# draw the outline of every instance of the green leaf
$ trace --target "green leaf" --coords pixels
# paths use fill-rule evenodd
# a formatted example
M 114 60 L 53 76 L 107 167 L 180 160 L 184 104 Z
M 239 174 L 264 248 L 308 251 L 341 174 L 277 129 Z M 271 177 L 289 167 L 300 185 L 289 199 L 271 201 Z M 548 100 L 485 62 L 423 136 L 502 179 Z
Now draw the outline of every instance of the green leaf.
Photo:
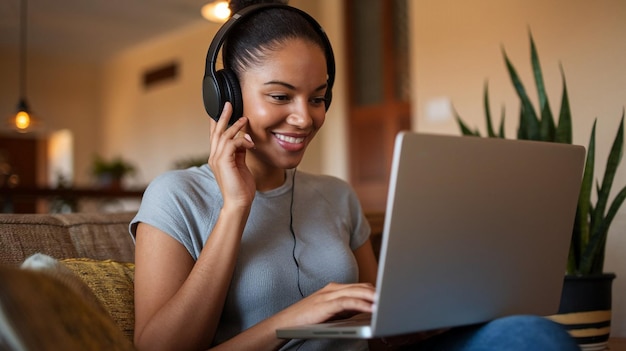
M 453 112 L 456 120 L 461 130 L 461 133 L 466 136 L 480 136 L 478 130 L 474 131 L 471 130 L 463 121 L 457 112 L 453 107 Z
M 521 101 L 520 128 L 517 135 L 523 135 L 523 139 L 536 140 L 540 140 L 540 129 L 539 122 L 537 115 L 527 94 L 523 84 L 518 76 L 517 72 L 504 51 L 503 53 L 509 75 L 517 93 Z
M 619 128 L 607 160 L 607 164 L 602 184 L 597 186 L 598 197 L 595 208 L 590 208 L 590 224 L 588 241 L 581 256 L 581 261 L 579 269 L 581 273 L 586 275 L 602 273 L 605 255 L 606 242 L 609 228 L 614 217 L 626 198 L 626 186 L 621 190 L 611 204 L 605 218 L 604 214 L 615 175 L 621 159 L 623 149 L 624 127 L 624 113 L 621 119 Z M 595 136 L 595 121 L 594 123 L 593 135 Z
M 608 228 L 619 210 L 621 206 L 624 202 L 626 198 L 626 186 L 624 186 L 618 193 L 615 198 L 614 198 L 607 214 L 604 220 Z
M 563 89 L 561 105 L 559 119 L 558 124 L 555 135 L 555 141 L 557 142 L 571 144 L 572 142 L 572 125 L 571 114 L 565 75 L 562 66 L 560 66 L 560 70 L 563 84 Z
M 519 120 L 519 124 L 518 128 L 517 139 L 523 140 L 527 140 L 530 139 L 527 126 L 528 122 L 524 116 L 524 106 L 520 106 Z
M 596 207 L 592 215 L 594 222 L 591 231 L 591 235 L 594 235 L 603 221 L 605 211 L 616 172 L 622 157 L 624 137 L 624 114 L 622 116 L 619 128 L 608 157 L 602 184 L 598 191 L 598 197 L 596 203 Z
M 591 265 L 588 271 L 588 274 L 598 274 L 603 273 L 607 238 L 609 229 L 614 218 L 626 198 L 626 185 L 616 196 L 613 201 L 605 218 L 602 219 L 600 228 L 594 237 L 598 243 L 593 243 L 597 247 L 593 247 L 591 241 L 588 245 L 592 247 L 590 254 L 593 254 L 594 259 L 591 261 Z
M 505 137 L 505 128 L 504 130 L 505 124 L 505 108 L 506 107 L 502 106 L 501 113 L 501 122 L 498 135 L 500 139 L 501 138 L 504 139 Z
M 555 140 L 556 128 L 551 112 L 547 103 L 542 111 L 540 123 L 540 141 L 547 141 L 551 142 Z
M 531 63 L 533 68 L 533 72 L 536 84 L 538 94 L 540 111 L 544 110 L 545 106 L 549 105 L 544 82 L 541 68 L 534 40 L 531 33 L 529 33 L 531 48 Z
M 590 200 L 593 182 L 594 173 L 595 151 L 595 133 L 597 120 L 595 120 L 593 125 L 589 143 L 581 187 L 578 203 L 575 224 L 575 230 L 578 230 L 576 241 L 572 244 L 578 251 L 574 253 L 577 261 L 580 262 L 580 258 L 581 258 L 589 240 L 589 218 L 591 211 L 591 205 Z M 579 266 L 577 269 L 581 269 Z
M 571 238 L 566 271 L 567 275 L 577 275 L 579 271 L 579 267 L 580 257 L 582 249 L 580 248 L 581 238 L 581 231 L 580 218 L 586 217 L 579 213 L 582 207 L 578 206 L 576 211 L 575 222 L 573 229 Z
M 484 106 L 486 121 L 487 131 L 487 135 L 490 137 L 496 137 L 496 135 L 494 131 L 491 117 L 489 99 L 488 88 L 488 84 L 489 83 L 485 82 L 484 89 Z
M 608 227 L 605 230 L 597 233 L 589 242 L 582 255 L 579 271 L 579 274 L 588 275 L 598 274 L 602 273 L 607 234 L 608 234 Z
M 541 114 L 540 125 L 540 140 L 545 141 L 554 141 L 556 128 L 550 106 L 544 83 L 542 71 L 539 60 L 535 44 L 531 33 L 530 35 L 529 33 L 531 45 L 531 62 L 537 90 L 539 103 L 539 110 Z

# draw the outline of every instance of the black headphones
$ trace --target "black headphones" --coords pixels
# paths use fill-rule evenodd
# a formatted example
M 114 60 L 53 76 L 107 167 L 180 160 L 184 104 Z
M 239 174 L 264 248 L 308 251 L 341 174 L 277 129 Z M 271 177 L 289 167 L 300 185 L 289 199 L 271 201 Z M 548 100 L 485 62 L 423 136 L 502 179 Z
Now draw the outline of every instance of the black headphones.
M 312 25 L 324 43 L 324 49 L 326 58 L 328 79 L 325 97 L 325 107 L 328 111 L 332 97 L 332 88 L 335 77 L 335 64 L 333 51 L 329 40 L 324 30 L 315 19 L 303 11 L 291 6 L 280 4 L 257 4 L 248 6 L 236 13 L 219 29 L 211 43 L 208 50 L 203 81 L 203 98 L 205 108 L 210 117 L 217 121 L 221 114 L 224 106 L 227 101 L 231 102 L 234 111 L 229 121 L 229 125 L 238 120 L 243 114 L 243 100 L 240 85 L 236 74 L 227 67 L 216 71 L 216 63 L 219 51 L 229 32 L 237 23 L 241 19 L 266 9 L 275 8 L 282 8 L 297 12 Z

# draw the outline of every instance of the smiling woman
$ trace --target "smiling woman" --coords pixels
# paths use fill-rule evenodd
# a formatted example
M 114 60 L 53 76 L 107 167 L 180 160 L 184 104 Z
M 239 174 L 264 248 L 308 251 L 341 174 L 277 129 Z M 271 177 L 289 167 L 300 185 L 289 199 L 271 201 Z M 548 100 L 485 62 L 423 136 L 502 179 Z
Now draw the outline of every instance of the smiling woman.
M 334 58 L 329 41 L 315 20 L 300 10 L 280 4 L 247 5 L 230 2 L 237 14 L 220 29 L 209 47 L 203 84 L 205 106 L 210 116 L 210 153 L 208 165 L 164 173 L 153 181 L 145 192 L 141 207 L 130 227 L 136 238 L 136 344 L 138 348 L 217 349 L 333 349 L 362 350 L 368 348 L 365 340 L 284 340 L 276 338 L 277 327 L 325 321 L 339 314 L 372 311 L 376 263 L 369 239 L 369 226 L 353 191 L 345 182 L 333 177 L 308 174 L 296 170 L 309 144 L 324 123 L 334 79 Z M 215 62 L 222 51 L 224 68 L 216 71 Z

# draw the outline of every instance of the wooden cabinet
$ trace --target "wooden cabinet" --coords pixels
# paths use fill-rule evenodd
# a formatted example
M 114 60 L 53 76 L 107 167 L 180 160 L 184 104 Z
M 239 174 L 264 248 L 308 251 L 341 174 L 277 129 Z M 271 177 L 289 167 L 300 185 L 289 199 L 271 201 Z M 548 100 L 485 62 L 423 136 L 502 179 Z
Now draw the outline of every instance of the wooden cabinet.
M 37 139 L 24 136 L 0 136 L 0 188 L 21 187 L 36 187 L 38 175 L 43 172 L 40 154 L 46 150 L 40 150 L 45 144 Z M 15 212 L 22 213 L 33 213 L 36 209 L 36 201 L 31 198 L 20 198 L 12 203 L 12 207 Z

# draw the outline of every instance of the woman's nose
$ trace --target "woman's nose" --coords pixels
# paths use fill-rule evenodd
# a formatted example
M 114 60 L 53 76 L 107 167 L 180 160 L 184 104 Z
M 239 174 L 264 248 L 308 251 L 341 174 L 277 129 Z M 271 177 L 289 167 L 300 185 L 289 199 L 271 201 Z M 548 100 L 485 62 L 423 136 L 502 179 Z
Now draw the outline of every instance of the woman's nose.
M 305 129 L 310 127 L 313 123 L 312 115 L 310 110 L 308 104 L 298 104 L 298 106 L 292 110 L 287 118 L 287 122 L 292 125 L 296 126 L 301 129 Z

